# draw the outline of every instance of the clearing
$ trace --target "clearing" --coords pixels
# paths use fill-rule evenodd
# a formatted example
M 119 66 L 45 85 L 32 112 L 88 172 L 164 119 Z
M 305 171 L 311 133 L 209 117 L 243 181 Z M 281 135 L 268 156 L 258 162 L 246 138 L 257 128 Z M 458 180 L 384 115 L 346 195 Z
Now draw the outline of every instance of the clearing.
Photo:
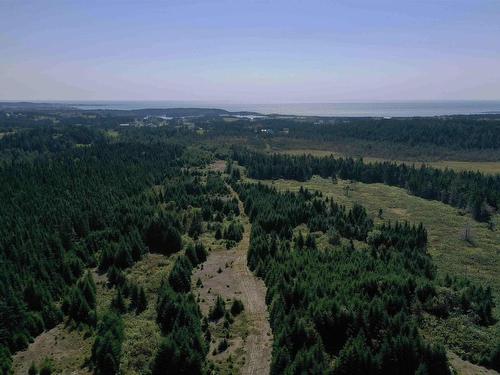
M 205 234 L 203 240 L 207 248 L 211 248 L 207 261 L 195 270 L 192 276 L 194 293 L 198 296 L 198 302 L 205 317 L 210 309 L 214 304 L 217 296 L 222 297 L 226 302 L 226 309 L 230 308 L 231 301 L 236 298 L 242 301 L 244 306 L 244 311 L 236 317 L 231 327 L 228 341 L 230 345 L 228 349 L 220 353 L 216 349 L 220 341 L 225 337 L 219 323 L 217 325 L 211 324 L 212 341 L 207 359 L 218 367 L 218 373 L 228 374 L 239 373 L 246 375 L 254 375 L 268 374 L 270 369 L 272 346 L 272 336 L 265 299 L 266 289 L 263 281 L 255 276 L 247 267 L 247 254 L 249 243 L 251 225 L 243 210 L 243 204 L 239 200 L 240 212 L 240 220 L 244 226 L 244 232 L 242 240 L 232 249 L 227 250 L 222 241 L 218 241 Z M 196 283 L 199 278 L 203 285 L 197 288 Z M 233 196 L 237 196 L 233 191 Z
M 76 330 L 68 330 L 62 323 L 48 331 L 44 332 L 35 338 L 34 342 L 29 345 L 25 350 L 17 352 L 13 357 L 13 367 L 14 374 L 27 374 L 32 363 L 39 367 L 45 358 L 50 358 L 54 367 L 56 373 L 81 375 L 92 374 L 85 365 L 90 357 L 93 338 L 88 336 L 86 339 L 82 333 Z

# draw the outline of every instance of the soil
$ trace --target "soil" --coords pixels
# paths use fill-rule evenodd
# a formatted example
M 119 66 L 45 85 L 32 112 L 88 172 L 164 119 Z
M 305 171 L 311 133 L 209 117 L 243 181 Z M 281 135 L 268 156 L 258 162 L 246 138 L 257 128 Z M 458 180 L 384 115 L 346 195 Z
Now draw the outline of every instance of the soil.
M 13 366 L 14 374 L 27 374 L 32 363 L 39 367 L 45 358 L 51 358 L 56 373 L 79 375 L 86 375 L 91 373 L 85 365 L 91 354 L 92 337 L 85 339 L 83 334 L 76 330 L 70 331 L 62 324 L 60 324 L 50 330 L 42 333 L 24 350 L 16 353 L 13 357 Z
M 212 249 L 206 262 L 193 273 L 193 284 L 200 278 L 204 287 L 194 289 L 199 296 L 199 304 L 204 316 L 208 315 L 209 309 L 213 306 L 218 295 L 226 299 L 226 309 L 229 310 L 231 302 L 236 298 L 242 301 L 244 306 L 244 312 L 235 318 L 229 341 L 230 345 L 228 349 L 222 353 L 214 353 L 213 349 L 217 347 L 221 337 L 216 336 L 220 330 L 220 323 L 210 329 L 216 332 L 215 339 L 212 343 L 208 359 L 213 362 L 224 365 L 227 360 L 236 362 L 240 374 L 248 375 L 253 374 L 257 375 L 268 374 L 270 369 L 272 346 L 272 333 L 269 323 L 267 307 L 265 302 L 266 288 L 264 282 L 253 274 L 247 267 L 247 255 L 249 244 L 251 225 L 244 212 L 242 203 L 240 200 L 240 220 L 244 226 L 243 238 L 234 248 L 227 250 L 221 241 L 212 241 Z M 236 197 L 236 193 L 231 193 Z
M 450 363 L 458 375 L 499 375 L 499 373 L 491 369 L 487 369 L 481 366 L 476 365 L 462 359 L 457 355 L 455 353 L 448 351 L 447 355 Z

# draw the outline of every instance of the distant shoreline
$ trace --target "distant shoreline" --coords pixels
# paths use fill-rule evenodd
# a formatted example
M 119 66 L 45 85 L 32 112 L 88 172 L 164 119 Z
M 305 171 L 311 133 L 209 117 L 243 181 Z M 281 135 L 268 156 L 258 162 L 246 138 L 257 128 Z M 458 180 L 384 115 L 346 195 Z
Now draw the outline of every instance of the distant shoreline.
M 18 102 L 10 101 L 0 102 L 0 110 L 7 108 L 39 110 L 55 109 L 59 107 L 63 109 L 96 110 L 105 110 L 132 111 L 148 109 L 158 111 L 176 108 L 207 109 L 223 111 L 231 113 L 250 112 L 255 114 L 316 117 L 423 117 L 446 116 L 475 115 L 495 115 L 500 114 L 500 100 L 475 101 L 471 100 L 443 101 L 408 101 L 386 102 L 367 102 L 351 103 L 347 102 L 333 103 L 293 103 L 271 104 L 241 104 L 218 102 L 186 101 L 78 101 L 22 101 Z

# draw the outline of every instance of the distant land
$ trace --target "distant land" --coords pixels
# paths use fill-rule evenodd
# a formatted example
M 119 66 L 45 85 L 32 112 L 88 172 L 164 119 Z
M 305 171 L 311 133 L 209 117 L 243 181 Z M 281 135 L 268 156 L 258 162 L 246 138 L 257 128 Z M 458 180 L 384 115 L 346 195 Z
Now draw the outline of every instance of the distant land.
M 457 100 L 455 101 L 423 101 L 369 102 L 309 103 L 245 104 L 223 102 L 187 101 L 43 101 L 21 102 L 8 101 L 0 102 L 0 110 L 13 109 L 33 110 L 64 109 L 132 111 L 137 115 L 136 111 L 140 110 L 150 115 L 158 115 L 173 116 L 238 114 L 243 115 L 276 114 L 298 116 L 351 117 L 408 117 L 486 114 L 500 114 L 500 100 L 477 101 L 469 100 Z
M 92 106 L 92 108 L 84 106 L 66 103 L 46 102 L 0 102 L 0 111 L 79 111 L 86 110 L 94 112 L 107 113 L 111 113 L 116 116 L 124 115 L 131 116 L 184 117 L 217 116 L 241 116 L 245 117 L 262 116 L 261 114 L 255 112 L 241 111 L 237 111 L 231 112 L 223 109 L 215 108 L 182 107 L 160 108 L 130 108 L 109 108 L 105 105 L 101 106 Z

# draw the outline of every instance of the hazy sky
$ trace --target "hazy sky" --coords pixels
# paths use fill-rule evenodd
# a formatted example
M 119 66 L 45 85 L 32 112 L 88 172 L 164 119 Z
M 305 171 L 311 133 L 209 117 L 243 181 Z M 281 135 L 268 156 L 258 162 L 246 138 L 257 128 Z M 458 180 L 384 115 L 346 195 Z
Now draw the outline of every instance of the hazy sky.
M 500 1 L 462 0 L 444 1 L 332 1 L 188 1 L 54 1 L 0 0 L 0 99 L 76 100 L 216 100 L 255 103 L 278 102 L 316 102 L 433 99 L 500 99 Z

